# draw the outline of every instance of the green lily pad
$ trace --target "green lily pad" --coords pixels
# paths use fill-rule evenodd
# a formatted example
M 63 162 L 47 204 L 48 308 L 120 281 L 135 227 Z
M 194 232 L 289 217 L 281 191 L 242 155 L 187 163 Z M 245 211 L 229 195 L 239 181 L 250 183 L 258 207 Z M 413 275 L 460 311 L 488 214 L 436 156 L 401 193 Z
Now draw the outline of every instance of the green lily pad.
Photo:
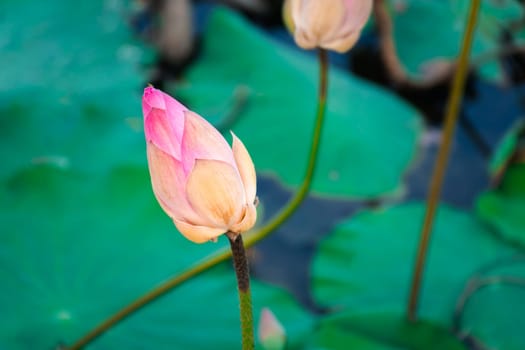
M 416 76 L 421 75 L 423 65 L 433 60 L 438 59 L 454 60 L 458 54 L 463 34 L 467 21 L 467 15 L 470 2 L 459 0 L 404 0 L 402 8 L 392 12 L 394 24 L 394 37 L 399 56 L 403 64 L 411 75 Z M 488 0 L 482 1 L 477 28 L 472 50 L 472 57 L 478 57 L 485 53 L 493 52 L 502 46 L 499 41 L 503 28 L 508 27 L 510 22 L 517 20 L 523 16 L 524 10 L 517 0 Z M 503 71 L 495 59 L 482 64 L 479 70 L 485 78 L 497 81 L 503 80 Z M 422 23 L 429 23 L 433 25 L 425 25 L 425 30 L 421 30 Z
M 476 209 L 478 216 L 496 230 L 504 239 L 517 243 L 525 248 L 525 196 L 518 196 L 504 195 L 497 191 L 491 191 L 481 194 L 478 198 L 476 204 Z
M 275 173 L 287 185 L 296 186 L 302 181 L 310 147 L 316 108 L 317 80 L 318 67 L 314 59 L 270 39 L 238 16 L 221 8 L 212 14 L 204 34 L 203 47 L 199 57 L 186 74 L 186 84 L 179 85 L 174 93 L 190 107 L 216 124 L 223 125 L 225 116 L 235 121 L 229 126 L 245 143 L 259 171 Z M 331 68 L 327 113 L 318 165 L 312 189 L 319 194 L 365 198 L 389 195 L 399 193 L 403 174 L 414 157 L 421 128 L 420 116 L 415 110 L 390 93 L 335 68 Z M 244 106 L 236 111 L 236 118 L 231 118 L 232 106 Z
M 123 164 L 145 164 L 144 139 L 142 133 L 140 99 L 142 80 L 138 66 L 147 52 L 132 39 L 124 15 L 126 9 L 122 2 L 96 0 L 78 3 L 55 0 L 41 2 L 30 0 L 16 1 L 1 1 L 0 6 L 1 20 L 0 60 L 6 64 L 0 77 L 0 156 L 3 161 L 0 170 L 0 178 L 7 178 L 19 169 L 35 163 L 51 162 L 61 166 L 93 172 L 107 170 L 116 162 Z
M 493 189 L 480 194 L 476 203 L 476 211 L 478 216 L 485 222 L 497 231 L 504 239 L 517 243 L 525 248 L 525 163 L 518 158 L 521 151 L 525 124 L 523 120 L 519 120 L 515 124 L 506 134 L 495 151 L 491 160 L 490 171 L 492 175 L 497 181 L 497 186 Z
M 525 321 L 525 305 L 523 301 L 525 297 L 525 256 L 517 257 L 499 262 L 493 267 L 473 279 L 470 283 L 471 287 L 475 282 L 480 287 L 474 290 L 468 297 L 461 310 L 458 327 L 462 335 L 470 337 L 492 349 L 516 350 L 525 348 L 525 339 L 523 335 L 523 325 Z
M 451 332 L 439 325 L 425 321 L 409 322 L 402 316 L 387 313 L 365 314 L 354 314 L 347 311 L 338 313 L 322 320 L 320 328 L 316 330 L 314 336 L 317 346 L 311 349 L 324 349 L 341 350 L 345 349 L 388 350 L 404 349 L 419 350 L 466 350 L 466 348 Z
M 424 212 L 424 204 L 411 203 L 389 208 L 362 212 L 342 223 L 322 242 L 314 259 L 312 270 L 313 291 L 316 299 L 321 304 L 335 308 L 344 307 L 354 312 L 367 313 L 377 311 L 403 312 L 406 307 L 418 240 Z M 468 214 L 443 205 L 439 210 L 437 216 L 421 291 L 418 314 L 423 318 L 448 324 L 450 322 L 457 298 L 466 280 L 482 265 L 497 258 L 511 254 L 515 250 L 503 244 Z
M 519 119 L 514 124 L 505 134 L 492 155 L 489 167 L 490 174 L 494 177 L 499 176 L 503 176 L 510 164 L 514 155 L 518 148 L 520 143 L 520 134 L 524 133 L 525 127 L 525 120 Z
M 403 348 L 388 345 L 360 335 L 337 325 L 333 325 L 322 325 L 317 329 L 314 332 L 310 340 L 306 349 L 309 350 L 322 350 L 326 349 L 335 350 L 345 350 L 351 348 L 363 350 L 400 350 Z
M 51 348 L 61 342 L 70 344 L 105 319 L 156 285 L 201 259 L 204 255 L 227 243 L 225 238 L 214 244 L 196 245 L 183 238 L 158 206 L 152 194 L 146 169 L 131 167 L 115 168 L 108 177 L 99 178 L 49 165 L 34 166 L 19 172 L 0 187 L 0 279 L 3 283 L 0 299 L 0 348 L 16 350 Z M 218 348 L 231 349 L 239 346 L 240 332 L 236 284 L 233 270 L 222 265 L 189 281 L 171 293 L 135 314 L 100 338 L 90 349 L 207 349 Z M 291 344 L 297 345 L 312 325 L 312 317 L 304 311 L 284 291 L 253 281 L 253 294 L 256 316 L 262 307 L 271 307 L 286 328 Z

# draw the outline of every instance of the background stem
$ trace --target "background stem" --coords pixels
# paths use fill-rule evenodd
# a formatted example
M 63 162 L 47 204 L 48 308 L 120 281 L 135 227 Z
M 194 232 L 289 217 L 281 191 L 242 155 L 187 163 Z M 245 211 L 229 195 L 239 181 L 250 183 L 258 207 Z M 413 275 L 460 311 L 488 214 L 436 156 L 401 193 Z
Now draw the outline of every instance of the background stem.
M 240 317 L 242 341 L 242 350 L 253 350 L 255 347 L 254 337 L 253 314 L 251 298 L 250 282 L 248 261 L 246 255 L 243 239 L 241 234 L 235 235 L 228 235 L 232 254 L 234 269 L 236 274 L 238 287 L 240 311 Z
M 252 246 L 267 236 L 286 221 L 297 209 L 309 192 L 317 163 L 326 108 L 328 84 L 328 69 L 329 65 L 327 52 L 321 48 L 318 55 L 319 61 L 319 84 L 317 112 L 308 162 L 302 184 L 294 195 L 284 207 L 265 225 L 254 231 L 244 234 L 246 247 Z M 155 287 L 98 325 L 72 345 L 68 350 L 78 350 L 92 342 L 112 327 L 150 303 L 165 295 L 176 287 L 195 276 L 222 262 L 226 261 L 231 255 L 231 251 L 225 247 L 220 249 L 204 258 L 184 271 Z
M 468 73 L 468 62 L 480 5 L 480 0 L 471 0 L 467 25 L 462 44 L 458 62 L 458 66 L 454 76 L 453 83 L 447 106 L 443 136 L 443 140 L 440 146 L 434 168 L 430 184 L 423 226 L 422 227 L 417 255 L 411 287 L 407 310 L 407 316 L 409 320 L 415 321 L 420 291 L 420 287 L 426 259 L 435 214 L 439 201 L 444 176 L 448 161 L 451 146 L 459 111 L 465 83 Z

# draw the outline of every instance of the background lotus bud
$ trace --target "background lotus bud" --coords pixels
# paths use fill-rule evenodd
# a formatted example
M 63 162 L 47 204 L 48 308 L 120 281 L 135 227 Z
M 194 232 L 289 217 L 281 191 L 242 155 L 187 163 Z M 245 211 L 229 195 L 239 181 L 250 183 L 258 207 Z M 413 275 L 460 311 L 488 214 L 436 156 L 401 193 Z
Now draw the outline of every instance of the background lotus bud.
M 143 101 L 143 110 L 148 162 L 152 185 L 155 196 L 163 209 L 173 220 L 177 228 L 185 237 L 194 242 L 201 243 L 214 239 L 225 232 L 242 233 L 254 226 L 256 219 L 256 211 L 254 203 L 256 194 L 256 174 L 251 158 L 242 142 L 232 132 L 233 140 L 231 148 L 221 134 L 208 122 L 197 114 L 189 110 L 173 98 L 159 90 L 149 87 L 144 90 Z
M 297 45 L 305 49 L 312 49 L 318 47 L 343 53 L 347 51 L 354 46 L 358 39 L 361 31 L 368 19 L 372 10 L 373 0 L 286 0 L 284 4 L 283 15 L 285 23 L 292 34 Z
M 285 348 L 286 342 L 286 336 L 284 328 L 273 313 L 269 308 L 262 308 L 260 316 L 258 330 L 258 335 L 259 341 L 264 350 L 281 350 Z

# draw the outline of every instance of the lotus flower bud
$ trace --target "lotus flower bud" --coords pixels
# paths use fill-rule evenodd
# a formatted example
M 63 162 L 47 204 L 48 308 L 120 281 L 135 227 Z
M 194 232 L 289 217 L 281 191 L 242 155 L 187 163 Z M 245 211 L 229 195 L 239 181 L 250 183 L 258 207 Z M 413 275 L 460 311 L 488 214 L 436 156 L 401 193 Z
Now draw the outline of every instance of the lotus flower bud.
M 281 350 L 285 348 L 286 344 L 286 334 L 284 328 L 277 318 L 269 308 L 262 308 L 260 316 L 258 330 L 258 337 L 262 347 L 266 350 Z
M 283 13 L 285 22 L 288 28 L 291 32 L 297 45 L 305 49 L 312 49 L 318 47 L 343 53 L 352 48 L 358 40 L 361 31 L 369 18 L 372 8 L 373 0 L 286 0 L 284 4 Z
M 256 217 L 255 199 L 256 195 L 256 176 L 254 166 L 250 156 L 242 142 L 232 132 L 233 140 L 231 148 L 221 134 L 206 120 L 163 92 L 152 87 L 146 87 L 143 97 L 143 107 L 145 134 L 147 146 L 147 156 L 153 191 L 160 205 L 172 220 L 179 231 L 188 239 L 199 244 L 211 240 L 226 232 L 243 233 L 255 225 Z

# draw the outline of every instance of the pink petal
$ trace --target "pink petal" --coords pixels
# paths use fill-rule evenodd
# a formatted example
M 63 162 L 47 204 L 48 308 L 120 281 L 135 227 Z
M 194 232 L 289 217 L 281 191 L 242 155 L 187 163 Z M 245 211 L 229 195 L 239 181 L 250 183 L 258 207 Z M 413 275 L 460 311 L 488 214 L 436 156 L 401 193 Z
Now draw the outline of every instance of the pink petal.
M 370 16 L 373 6 L 373 0 L 342 0 L 345 4 L 346 10 L 346 17 L 345 22 L 343 25 L 343 30 L 345 31 L 349 29 L 353 31 L 357 31 L 360 32 L 367 22 Z
M 273 340 L 272 344 L 276 342 L 279 344 L 283 344 L 283 349 L 286 341 L 286 336 L 285 329 L 270 309 L 265 307 L 261 310 L 260 319 L 259 317 L 258 336 L 260 342 L 264 344 Z
M 247 203 L 253 204 L 256 194 L 256 174 L 254 165 L 249 153 L 244 145 L 240 139 L 232 132 L 231 133 L 233 138 L 232 149 L 235 161 L 241 177 L 244 186 L 246 197 Z
M 236 167 L 231 148 L 221 134 L 207 121 L 196 113 L 189 110 L 185 112 L 185 122 L 181 153 L 182 153 L 182 161 L 185 174 L 189 174 L 193 169 L 196 159 L 202 159 L 217 160 L 225 162 L 231 165 L 236 169 Z
M 246 199 L 242 182 L 236 169 L 229 164 L 222 161 L 214 160 L 206 160 L 198 159 L 188 179 L 186 189 L 186 194 L 189 202 L 200 218 L 200 223 L 205 226 L 228 229 L 232 225 L 238 222 L 244 213 L 244 207 Z
M 151 87 L 145 88 L 143 99 L 144 124 L 146 140 L 154 144 L 165 152 L 181 161 L 181 144 L 184 127 L 184 111 L 188 109 L 168 95 Z
M 183 171 L 181 162 L 172 157 L 151 143 L 147 143 L 147 155 L 151 180 L 154 193 L 159 203 L 166 213 L 173 219 L 182 220 L 193 223 L 199 222 L 199 218 L 191 206 L 186 197 L 186 178 Z
M 182 160 L 181 149 L 181 139 L 183 131 L 184 117 L 182 113 L 179 118 L 169 118 L 164 110 L 154 108 L 153 107 L 145 118 L 145 131 L 146 141 L 153 144 L 166 153 L 178 160 Z
M 150 86 L 144 89 L 142 102 L 143 112 L 144 117 L 149 113 L 152 108 L 155 108 L 165 110 L 166 106 L 164 100 L 164 98 L 161 91 Z
M 214 239 L 224 233 L 225 233 L 225 230 L 220 228 L 214 228 L 203 226 L 194 225 L 187 223 L 183 221 L 174 220 L 174 223 L 180 233 L 184 235 L 187 239 L 196 243 L 204 243 Z

